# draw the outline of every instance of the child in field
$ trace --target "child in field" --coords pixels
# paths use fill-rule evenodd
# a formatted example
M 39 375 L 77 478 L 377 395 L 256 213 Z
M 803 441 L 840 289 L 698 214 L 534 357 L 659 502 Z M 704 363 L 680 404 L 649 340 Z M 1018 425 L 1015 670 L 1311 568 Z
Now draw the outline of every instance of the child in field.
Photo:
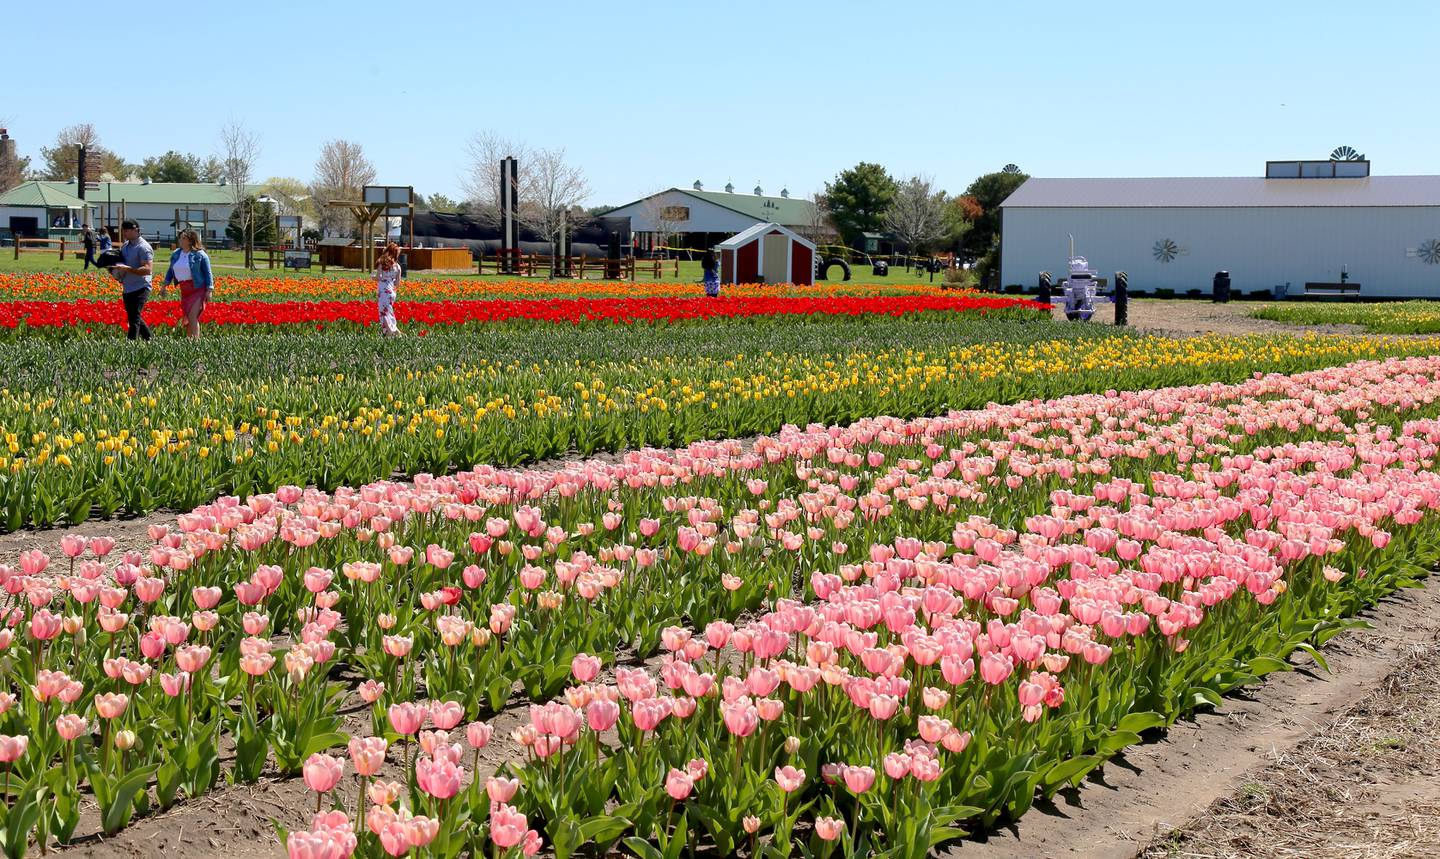
M 401 270 L 395 258 L 388 251 L 381 254 L 377 261 L 376 277 L 377 283 L 377 296 L 379 320 L 382 336 L 392 336 L 400 333 L 396 321 L 394 310 Z
M 720 289 L 718 262 L 713 249 L 705 251 L 702 259 L 703 281 L 705 293 L 708 297 L 718 297 Z

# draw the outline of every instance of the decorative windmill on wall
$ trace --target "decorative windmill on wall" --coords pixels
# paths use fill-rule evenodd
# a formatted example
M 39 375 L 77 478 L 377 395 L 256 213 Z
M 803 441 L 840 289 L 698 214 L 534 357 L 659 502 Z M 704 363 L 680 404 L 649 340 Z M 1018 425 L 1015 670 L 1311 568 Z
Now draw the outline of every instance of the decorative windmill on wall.
M 1330 161 L 1362 161 L 1366 160 L 1365 156 L 1348 145 L 1341 145 L 1333 150 L 1330 156 Z

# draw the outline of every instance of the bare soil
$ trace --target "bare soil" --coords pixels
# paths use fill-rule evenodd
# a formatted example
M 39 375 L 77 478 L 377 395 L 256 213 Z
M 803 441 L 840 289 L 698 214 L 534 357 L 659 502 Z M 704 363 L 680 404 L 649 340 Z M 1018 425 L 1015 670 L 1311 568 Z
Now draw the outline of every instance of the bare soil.
M 1254 302 L 1235 302 L 1216 304 L 1206 300 L 1156 299 L 1134 299 L 1128 303 L 1128 325 L 1134 328 L 1172 336 L 1191 336 L 1210 333 L 1225 334 L 1294 334 L 1306 331 L 1336 334 L 1361 334 L 1364 328 L 1357 325 L 1330 325 L 1300 326 L 1252 318 L 1247 314 L 1261 305 Z M 1107 302 L 1096 302 L 1092 323 L 1113 324 L 1115 306 Z M 1063 310 L 1057 306 L 1052 313 L 1057 320 L 1064 320 Z

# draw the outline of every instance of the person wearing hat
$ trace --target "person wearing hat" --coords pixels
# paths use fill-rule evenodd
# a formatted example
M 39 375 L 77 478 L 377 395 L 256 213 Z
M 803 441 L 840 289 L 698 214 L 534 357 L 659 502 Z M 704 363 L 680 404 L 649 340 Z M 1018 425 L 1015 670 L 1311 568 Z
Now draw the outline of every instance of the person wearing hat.
M 141 237 L 138 222 L 132 219 L 125 219 L 121 225 L 121 233 L 124 243 L 120 250 L 122 263 L 112 267 L 111 271 L 121 282 L 127 322 L 127 339 L 133 340 L 137 338 L 147 341 L 151 340 L 151 332 L 143 317 L 143 311 L 151 293 L 154 253 L 151 245 Z

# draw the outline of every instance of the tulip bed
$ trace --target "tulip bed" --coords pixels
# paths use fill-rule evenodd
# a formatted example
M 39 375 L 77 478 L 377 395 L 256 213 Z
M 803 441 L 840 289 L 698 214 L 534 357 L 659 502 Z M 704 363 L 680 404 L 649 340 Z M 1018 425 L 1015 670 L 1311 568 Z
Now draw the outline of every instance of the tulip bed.
M 577 325 L 584 323 L 674 323 L 717 319 L 810 316 L 897 316 L 930 313 L 975 314 L 1004 318 L 1040 318 L 1046 306 L 1026 300 L 973 296 L 910 296 L 694 297 L 599 299 L 503 299 L 403 302 L 394 307 L 398 323 L 420 327 L 423 334 L 433 327 L 520 321 Z M 371 327 L 377 325 L 374 301 L 228 301 L 207 308 L 204 323 L 220 331 L 293 326 L 330 333 L 336 328 Z M 0 329 L 11 329 L 16 337 L 52 334 L 75 336 L 124 336 L 126 323 L 125 311 L 117 301 L 82 301 L 60 302 L 21 301 L 0 303 Z M 180 301 L 158 301 L 147 309 L 147 323 L 158 327 L 179 325 L 183 318 Z
M 1254 371 L 1295 371 L 1362 358 L 1434 350 L 1432 341 L 1329 337 L 1171 339 L 1118 333 L 1112 329 L 933 313 L 908 316 L 709 320 L 702 323 L 562 326 L 516 323 L 434 330 L 430 336 L 381 341 L 367 332 L 257 333 L 145 348 L 110 337 L 57 341 L 35 336 L 0 343 L 0 365 L 7 369 L 0 400 L 0 531 L 194 506 L 225 493 L 254 494 L 287 483 L 334 488 L 398 474 L 441 473 L 482 463 L 511 465 L 554 457 L 776 432 L 787 423 L 846 422 L 881 413 L 905 418 L 1040 396 L 1211 380 L 1238 381 Z
M 312 825 L 284 835 L 291 857 L 510 855 L 619 848 L 647 858 L 694 854 L 923 856 L 934 845 L 1024 814 L 1034 799 L 1076 782 L 1141 735 L 1307 654 L 1350 625 L 1353 612 L 1419 577 L 1440 554 L 1440 358 L 1426 355 L 1219 384 L 1034 400 L 912 420 L 887 417 L 653 452 L 535 472 L 491 468 L 327 491 L 290 486 L 244 499 L 225 497 L 151 530 L 152 547 L 116 558 L 113 540 L 66 537 L 53 557 L 34 549 L 0 572 L 12 608 L 1 637 L 0 752 L 6 801 L 0 842 L 9 856 L 75 835 L 81 801 L 94 800 L 105 832 L 120 830 L 133 816 L 267 771 L 301 775 L 317 799 Z M 493 740 L 489 717 L 518 698 L 532 706 L 513 738 L 524 756 L 482 779 L 474 755 Z M 353 696 L 369 706 L 371 730 L 346 736 L 338 709 Z M 362 799 L 353 810 L 330 798 L 353 769 Z
M 1295 325 L 1359 325 L 1372 332 L 1394 334 L 1440 334 L 1440 301 L 1394 301 L 1390 302 L 1361 304 L 1295 303 L 1262 306 L 1250 312 L 1253 317 Z
M 564 281 L 492 281 L 464 278 L 417 277 L 404 280 L 400 288 L 401 302 L 446 300 L 581 298 L 647 298 L 696 296 L 703 293 L 700 284 L 674 282 Z M 318 276 L 236 276 L 220 273 L 212 300 L 218 304 L 233 301 L 329 301 L 374 299 L 376 289 L 373 277 L 350 275 Z M 102 274 L 56 273 L 0 273 L 0 302 L 30 302 L 119 301 L 118 287 L 113 278 Z M 789 284 L 746 284 L 725 286 L 724 296 L 746 298 L 820 297 L 841 296 L 876 297 L 910 295 L 956 295 L 956 291 L 933 284 L 863 284 L 839 281 L 808 286 Z

